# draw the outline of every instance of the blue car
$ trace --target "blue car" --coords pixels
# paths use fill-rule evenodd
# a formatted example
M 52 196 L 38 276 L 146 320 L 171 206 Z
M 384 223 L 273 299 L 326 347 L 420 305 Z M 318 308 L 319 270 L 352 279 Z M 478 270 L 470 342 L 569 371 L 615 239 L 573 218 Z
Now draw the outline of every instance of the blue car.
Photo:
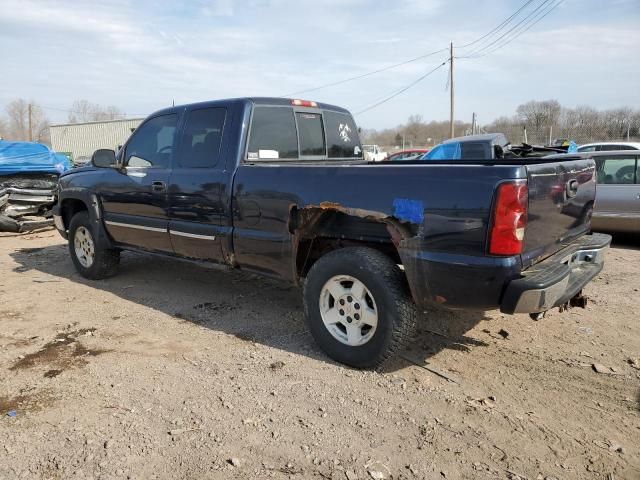
M 20 232 L 35 229 L 52 223 L 52 217 L 51 210 L 56 200 L 58 176 L 72 167 L 66 156 L 52 151 L 45 145 L 31 142 L 13 142 L 0 140 L 0 231 Z
M 474 135 L 450 139 L 436 146 L 426 154 L 419 159 L 423 160 L 488 160 L 496 158 L 500 158 L 501 154 L 508 146 L 509 142 L 504 134 L 498 133 Z

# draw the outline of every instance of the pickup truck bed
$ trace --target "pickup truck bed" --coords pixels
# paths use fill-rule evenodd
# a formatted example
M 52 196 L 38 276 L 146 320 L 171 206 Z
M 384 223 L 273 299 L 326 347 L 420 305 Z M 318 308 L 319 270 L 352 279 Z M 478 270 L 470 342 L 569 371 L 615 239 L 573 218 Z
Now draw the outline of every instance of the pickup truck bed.
M 580 158 L 559 162 L 510 160 L 508 164 L 468 161 L 392 164 L 364 162 L 354 122 L 345 110 L 327 105 L 282 99 L 237 99 L 168 108 L 149 117 L 117 154 L 97 151 L 92 165 L 62 176 L 55 220 L 60 233 L 69 239 L 71 256 L 80 273 L 92 279 L 114 274 L 121 249 L 142 250 L 223 264 L 303 285 L 307 321 L 316 341 L 334 359 L 359 367 L 373 367 L 397 350 L 409 337 L 419 310 L 434 302 L 450 308 L 485 309 L 500 308 L 506 312 L 538 313 L 567 303 L 600 269 L 610 236 L 587 236 L 595 191 L 593 160 Z M 169 126 L 174 140 L 159 140 Z

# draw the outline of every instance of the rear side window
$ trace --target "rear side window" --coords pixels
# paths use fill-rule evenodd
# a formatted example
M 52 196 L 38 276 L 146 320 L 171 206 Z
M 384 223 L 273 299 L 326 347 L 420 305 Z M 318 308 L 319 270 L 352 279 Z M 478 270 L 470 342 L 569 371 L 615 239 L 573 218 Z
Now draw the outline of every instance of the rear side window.
M 351 116 L 347 114 L 330 111 L 324 111 L 324 116 L 329 158 L 362 158 L 362 150 L 356 126 Z
M 636 180 L 636 161 L 634 156 L 614 156 L 610 157 L 602 156 L 596 158 L 597 180 L 597 184 L 633 184 Z
M 184 129 L 179 156 L 179 165 L 184 168 L 198 168 L 215 167 L 218 162 L 220 154 L 220 149 L 226 114 L 226 108 L 205 108 L 189 112 Z
M 602 151 L 607 151 L 632 150 L 636 150 L 636 149 L 630 146 L 623 145 L 619 144 L 615 144 L 613 145 L 602 145 L 599 150 Z
M 580 147 L 578 148 L 578 152 L 591 152 L 596 151 L 596 146 L 588 146 L 586 147 Z
M 132 167 L 163 168 L 169 168 L 173 151 L 174 141 L 177 122 L 177 117 L 175 114 L 156 116 L 145 122 L 139 127 L 135 131 L 126 146 L 125 159 L 125 165 Z
M 481 160 L 490 159 L 491 157 L 489 153 L 489 146 L 487 143 L 475 142 L 461 142 L 461 159 L 466 160 Z
M 296 127 L 293 109 L 284 107 L 258 107 L 254 108 L 247 156 L 249 160 L 266 159 L 294 159 L 298 157 L 298 145 Z
M 326 156 L 326 147 L 322 122 L 322 115 L 313 113 L 297 112 L 296 115 L 297 122 L 301 156 Z

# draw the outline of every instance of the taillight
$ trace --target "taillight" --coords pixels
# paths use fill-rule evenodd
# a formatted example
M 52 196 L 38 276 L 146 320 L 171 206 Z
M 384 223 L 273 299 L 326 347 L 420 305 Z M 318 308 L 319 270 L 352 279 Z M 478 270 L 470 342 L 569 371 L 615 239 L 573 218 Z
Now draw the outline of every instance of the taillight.
M 292 105 L 296 106 L 311 107 L 316 107 L 318 106 L 316 102 L 314 101 L 302 100 L 296 99 L 292 99 L 294 100 L 291 100 Z
M 528 195 L 528 188 L 525 181 L 515 181 L 499 184 L 497 192 L 497 197 L 493 214 L 493 223 L 490 238 L 489 253 L 495 255 L 516 255 L 522 252 L 527 217 Z

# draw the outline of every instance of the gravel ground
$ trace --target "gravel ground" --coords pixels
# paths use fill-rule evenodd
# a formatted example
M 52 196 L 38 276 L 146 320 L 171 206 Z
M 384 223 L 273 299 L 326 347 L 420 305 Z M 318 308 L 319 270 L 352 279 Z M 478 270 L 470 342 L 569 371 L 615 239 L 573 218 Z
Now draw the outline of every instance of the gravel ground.
M 222 272 L 194 264 L 144 255 L 124 254 L 119 276 L 92 283 L 75 274 L 63 240 L 53 231 L 20 236 L 0 236 L 0 479 L 136 478 L 230 479 L 234 478 L 417 479 L 497 478 L 524 479 L 640 479 L 640 269 L 640 240 L 627 238 L 609 251 L 604 270 L 585 292 L 592 299 L 586 310 L 555 311 L 537 323 L 522 315 L 510 317 L 498 313 L 426 311 L 418 337 L 404 353 L 378 371 L 355 371 L 326 359 L 305 330 L 299 290 L 240 272 Z

